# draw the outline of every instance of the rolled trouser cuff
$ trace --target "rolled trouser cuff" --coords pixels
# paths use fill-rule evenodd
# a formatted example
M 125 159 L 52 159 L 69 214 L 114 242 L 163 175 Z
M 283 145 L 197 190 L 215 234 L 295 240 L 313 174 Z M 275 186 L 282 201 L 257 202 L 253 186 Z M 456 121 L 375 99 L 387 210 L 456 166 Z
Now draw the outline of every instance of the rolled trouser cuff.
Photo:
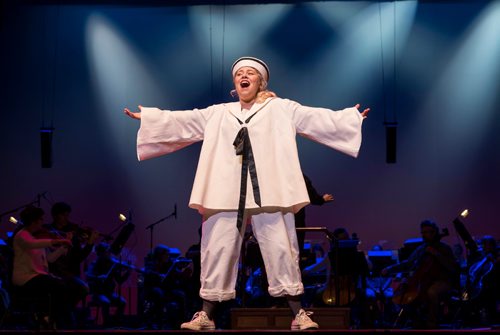
M 300 295 L 304 293 L 304 288 L 302 283 L 299 283 L 295 285 L 278 286 L 274 287 L 269 287 L 268 291 L 271 296 L 276 297 L 280 297 L 288 295 L 293 296 L 295 296 Z
M 210 290 L 205 289 L 201 289 L 200 292 L 200 297 L 205 300 L 212 301 L 219 301 L 217 302 L 227 301 L 235 298 L 236 296 L 236 291 L 234 290 L 230 291 Z

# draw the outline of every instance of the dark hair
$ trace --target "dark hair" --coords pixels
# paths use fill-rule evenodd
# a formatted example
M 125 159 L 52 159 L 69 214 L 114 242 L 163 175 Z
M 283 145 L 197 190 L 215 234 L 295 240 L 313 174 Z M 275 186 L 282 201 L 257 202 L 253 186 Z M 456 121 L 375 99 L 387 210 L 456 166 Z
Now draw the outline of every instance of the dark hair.
M 29 205 L 21 211 L 20 216 L 22 222 L 25 227 L 29 226 L 34 222 L 39 219 L 43 217 L 44 213 L 43 209 Z
M 51 211 L 51 215 L 54 216 L 65 213 L 67 213 L 71 212 L 71 206 L 68 204 L 64 202 L 56 202 L 52 207 Z
M 338 228 L 333 231 L 333 235 L 335 238 L 339 238 L 342 234 L 348 235 L 347 236 L 349 239 L 349 234 L 346 228 Z
M 157 258 L 162 256 L 163 255 L 170 255 L 170 249 L 168 246 L 161 244 L 159 244 L 154 248 L 153 253 L 153 257 Z
M 486 235 L 481 238 L 480 243 L 484 245 L 484 243 L 490 243 L 490 244 L 495 246 L 497 243 L 496 239 L 492 236 L 490 235 Z
M 427 219 L 420 223 L 420 227 L 421 229 L 425 227 L 430 227 L 434 229 L 435 233 L 439 233 L 439 228 L 436 223 L 433 220 Z

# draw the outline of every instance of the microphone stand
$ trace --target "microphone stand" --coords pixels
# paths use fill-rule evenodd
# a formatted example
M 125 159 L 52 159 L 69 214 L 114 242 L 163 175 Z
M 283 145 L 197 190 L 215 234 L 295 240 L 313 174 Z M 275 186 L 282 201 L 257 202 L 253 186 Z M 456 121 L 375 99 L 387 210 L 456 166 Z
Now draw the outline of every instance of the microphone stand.
M 152 254 L 153 250 L 153 231 L 155 226 L 160 223 L 172 217 L 177 215 L 176 211 L 176 207 L 173 212 L 169 215 L 163 218 L 162 218 L 155 222 L 147 226 L 145 229 L 150 229 L 150 255 Z
M 22 209 L 31 205 L 38 204 L 38 207 L 40 207 L 40 199 L 42 195 L 38 194 L 37 197 L 37 199 L 28 203 L 13 209 L 7 211 L 3 213 L 0 213 L 0 221 L 2 217 L 11 213 L 14 213 Z

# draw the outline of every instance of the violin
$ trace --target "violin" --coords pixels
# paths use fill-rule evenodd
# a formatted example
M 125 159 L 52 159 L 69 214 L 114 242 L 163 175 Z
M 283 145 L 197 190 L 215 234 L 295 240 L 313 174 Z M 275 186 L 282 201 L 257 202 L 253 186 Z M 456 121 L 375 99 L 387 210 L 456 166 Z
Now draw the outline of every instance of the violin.
M 71 239 L 72 235 L 71 237 L 67 232 L 60 232 L 51 228 L 47 226 L 43 226 L 41 229 L 34 232 L 32 234 L 35 238 L 42 239 Z
M 36 231 L 32 232 L 33 237 L 37 239 L 41 239 L 60 240 L 60 243 L 56 243 L 52 242 L 52 247 L 60 247 L 64 245 L 66 248 L 70 248 L 72 246 L 71 237 L 71 236 L 64 233 L 62 233 L 52 230 L 47 227 L 42 227 L 42 228 Z
M 63 229 L 67 232 L 69 232 L 73 233 L 75 237 L 76 237 L 80 240 L 86 242 L 84 243 L 93 242 L 93 241 L 89 240 L 94 236 L 98 237 L 102 237 L 106 240 L 110 240 L 113 238 L 108 235 L 100 232 L 88 226 L 82 226 L 75 223 L 69 222 Z

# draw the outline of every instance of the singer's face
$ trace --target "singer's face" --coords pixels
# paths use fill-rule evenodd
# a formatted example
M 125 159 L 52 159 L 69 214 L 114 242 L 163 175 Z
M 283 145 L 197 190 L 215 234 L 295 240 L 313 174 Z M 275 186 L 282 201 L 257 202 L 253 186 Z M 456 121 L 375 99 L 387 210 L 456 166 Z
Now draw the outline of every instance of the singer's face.
M 244 102 L 250 102 L 256 98 L 260 88 L 261 80 L 260 75 L 256 69 L 252 67 L 241 67 L 235 74 L 233 80 L 235 88 L 238 94 L 239 99 Z

